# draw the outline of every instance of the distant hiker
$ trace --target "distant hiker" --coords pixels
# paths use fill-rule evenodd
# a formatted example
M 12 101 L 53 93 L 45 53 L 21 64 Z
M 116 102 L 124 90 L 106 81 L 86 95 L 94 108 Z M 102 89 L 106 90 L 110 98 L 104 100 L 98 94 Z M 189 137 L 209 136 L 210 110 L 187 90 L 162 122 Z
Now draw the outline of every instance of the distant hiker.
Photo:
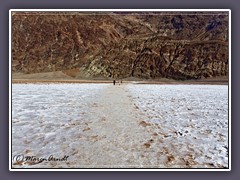
M 120 86 L 120 79 L 118 82 Z
M 113 81 L 113 85 L 115 85 L 116 81 L 114 79 Z
M 122 78 L 120 82 L 122 85 Z

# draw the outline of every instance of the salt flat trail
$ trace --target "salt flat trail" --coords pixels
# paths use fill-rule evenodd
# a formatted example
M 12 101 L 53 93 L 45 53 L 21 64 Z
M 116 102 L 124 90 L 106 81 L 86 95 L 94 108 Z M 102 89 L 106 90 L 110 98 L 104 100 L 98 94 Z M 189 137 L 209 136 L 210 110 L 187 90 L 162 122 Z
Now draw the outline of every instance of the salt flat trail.
M 144 154 L 146 153 L 146 149 L 143 144 L 150 138 L 149 135 L 143 127 L 138 124 L 141 120 L 138 113 L 134 107 L 129 95 L 125 88 L 126 85 L 108 86 L 102 94 L 94 103 L 89 114 L 91 116 L 92 122 L 88 125 L 91 130 L 92 134 L 91 138 L 95 139 L 93 143 L 85 149 L 85 156 L 82 156 L 83 159 L 77 159 L 81 161 L 78 165 L 85 164 L 86 166 L 101 167 L 140 167 L 148 165 L 149 156 L 148 159 Z
M 228 167 L 228 86 L 186 85 L 182 86 L 169 85 L 165 86 L 130 84 L 125 83 L 121 85 L 100 84 L 14 84 L 12 96 L 13 105 L 12 114 L 12 146 L 13 166 L 19 168 L 103 168 L 126 167 L 172 168 L 223 168 Z M 68 155 L 67 161 L 44 161 L 40 163 L 36 160 L 25 161 L 14 158 L 19 156 L 23 157 L 32 156 L 43 159 L 52 156 L 60 159 Z

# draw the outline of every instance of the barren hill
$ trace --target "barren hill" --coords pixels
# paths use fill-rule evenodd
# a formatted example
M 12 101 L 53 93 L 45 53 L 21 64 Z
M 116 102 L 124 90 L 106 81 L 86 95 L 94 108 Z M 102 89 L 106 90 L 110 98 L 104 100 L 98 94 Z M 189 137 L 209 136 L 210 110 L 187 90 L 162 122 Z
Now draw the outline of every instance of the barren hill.
M 15 73 L 36 73 L 57 72 L 61 71 L 67 75 L 76 78 L 91 78 L 95 77 L 112 78 L 124 78 L 131 77 L 151 79 L 158 78 L 187 79 L 194 79 L 224 76 L 228 76 L 228 12 L 147 12 L 143 13 L 137 12 L 33 12 L 12 12 L 12 71 Z

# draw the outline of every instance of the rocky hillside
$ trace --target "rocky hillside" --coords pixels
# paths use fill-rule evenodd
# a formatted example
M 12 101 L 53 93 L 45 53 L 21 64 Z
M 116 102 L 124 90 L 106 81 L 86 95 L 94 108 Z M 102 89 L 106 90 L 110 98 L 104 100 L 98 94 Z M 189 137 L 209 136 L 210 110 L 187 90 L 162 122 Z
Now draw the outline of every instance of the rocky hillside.
M 143 13 L 127 12 L 92 12 L 12 12 L 12 71 L 18 73 L 33 73 L 61 71 L 67 75 L 77 78 L 92 78 L 96 77 L 113 78 L 127 78 L 125 77 L 150 78 L 195 79 L 228 75 L 228 12 L 222 12 L 151 12 Z

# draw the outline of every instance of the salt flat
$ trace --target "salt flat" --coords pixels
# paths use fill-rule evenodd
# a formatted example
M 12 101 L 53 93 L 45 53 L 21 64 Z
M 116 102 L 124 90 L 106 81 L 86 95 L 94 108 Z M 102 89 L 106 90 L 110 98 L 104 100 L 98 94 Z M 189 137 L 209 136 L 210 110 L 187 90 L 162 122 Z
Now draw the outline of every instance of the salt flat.
M 113 86 L 112 84 L 13 84 L 12 89 L 12 156 L 21 155 L 43 158 L 51 156 L 59 157 L 70 156 L 66 161 L 44 161 L 40 163 L 16 161 L 13 157 L 13 167 L 34 168 L 65 168 L 132 167 L 183 168 L 221 168 L 228 167 L 228 86 L 224 85 L 155 85 L 125 84 Z

